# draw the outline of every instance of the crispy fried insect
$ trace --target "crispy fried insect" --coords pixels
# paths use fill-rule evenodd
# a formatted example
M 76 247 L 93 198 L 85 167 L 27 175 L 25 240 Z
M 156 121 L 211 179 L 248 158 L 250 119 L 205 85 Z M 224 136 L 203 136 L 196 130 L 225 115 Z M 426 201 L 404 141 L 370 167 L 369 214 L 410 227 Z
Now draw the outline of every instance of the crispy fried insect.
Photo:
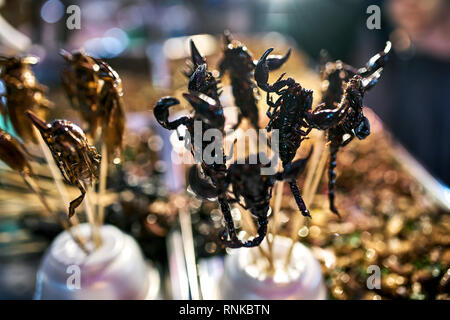
M 97 130 L 100 125 L 98 95 L 100 91 L 99 77 L 97 73 L 101 68 L 95 59 L 81 51 L 71 53 L 61 49 L 60 54 L 67 61 L 67 66 L 62 70 L 61 75 L 62 85 L 71 104 L 72 108 L 78 111 L 83 119 L 88 125 L 88 133 L 93 137 L 95 137 Z
M 28 120 L 25 116 L 25 110 L 32 110 L 38 113 L 42 113 L 52 105 L 50 101 L 46 99 L 45 94 L 48 88 L 38 82 L 30 66 L 38 63 L 39 58 L 34 56 L 12 57 L 0 56 L 0 113 L 4 118 L 5 126 L 9 118 L 15 131 L 24 141 L 36 143 L 32 124 Z
M 95 59 L 100 67 L 98 74 L 99 78 L 104 82 L 99 95 L 99 112 L 101 121 L 102 133 L 102 140 L 106 145 L 108 152 L 108 159 L 113 159 L 113 155 L 116 157 L 120 157 L 123 150 L 123 137 L 125 130 L 125 115 L 122 98 L 123 94 L 122 87 L 122 82 L 116 71 L 111 68 L 108 64 L 99 59 Z
M 43 138 L 50 150 L 62 174 L 67 182 L 79 188 L 81 195 L 70 202 L 69 211 L 69 218 L 75 214 L 75 210 L 82 202 L 86 193 L 85 186 L 90 185 L 98 179 L 98 171 L 101 158 L 94 146 L 89 145 L 86 137 L 83 131 L 76 125 L 66 120 L 54 120 L 51 124 L 44 121 L 28 110 L 26 113 L 36 127 L 40 132 Z
M 387 42 L 385 49 L 371 58 L 364 67 L 357 69 L 340 61 L 326 63 L 322 69 L 322 78 L 327 84 L 326 88 L 322 94 L 323 102 L 313 111 L 308 114 L 308 122 L 311 127 L 323 130 L 327 130 L 327 137 L 329 142 L 330 154 L 330 160 L 328 170 L 328 194 L 330 205 L 330 210 L 339 216 L 340 215 L 334 203 L 335 195 L 336 171 L 335 173 L 337 154 L 339 149 L 352 141 L 355 136 L 361 140 L 366 138 L 370 133 L 370 125 L 369 120 L 363 115 L 363 97 L 365 92 L 375 86 L 388 59 L 391 48 L 391 43 Z
M 219 69 L 222 77 L 227 70 L 230 77 L 233 94 L 236 106 L 241 110 L 235 128 L 238 127 L 243 118 L 248 119 L 254 128 L 259 128 L 259 115 L 257 106 L 259 95 L 257 87 L 253 79 L 254 72 L 257 61 L 254 61 L 252 56 L 245 45 L 236 40 L 232 40 L 230 32 L 224 31 L 224 56 L 220 63 Z M 269 71 L 275 70 L 279 68 L 286 62 L 290 55 L 291 51 L 290 49 L 284 57 L 273 55 L 266 57 L 266 63 Z
M 28 152 L 23 144 L 4 130 L 0 129 L 0 161 L 4 162 L 12 169 L 20 173 L 24 181 L 33 193 L 34 193 L 38 196 L 47 214 L 51 214 L 51 210 L 40 188 L 36 182 L 32 168 L 29 162 L 33 157 Z
M 108 64 L 100 59 L 94 58 L 81 51 L 72 53 L 61 50 L 61 54 L 69 64 L 62 72 L 62 83 L 73 108 L 79 111 L 84 120 L 89 125 L 88 131 L 91 137 L 95 139 L 98 127 L 102 128 L 102 139 L 106 146 L 108 151 L 109 159 L 116 157 L 120 157 L 123 147 L 123 137 L 125 129 L 125 115 L 122 98 L 123 94 L 122 87 L 122 82 L 116 71 L 111 68 Z
M 284 169 L 289 166 L 294 158 L 302 142 L 309 133 L 311 129 L 306 121 L 308 112 L 311 110 L 312 100 L 312 91 L 304 89 L 301 85 L 291 78 L 283 79 L 284 75 L 281 75 L 275 83 L 271 85 L 268 83 L 269 69 L 266 59 L 273 49 L 271 48 L 266 51 L 258 62 L 255 72 L 255 78 L 259 87 L 263 90 L 267 92 L 267 103 L 269 107 L 267 114 L 270 120 L 266 130 L 270 131 L 274 129 L 278 130 L 279 136 L 279 154 Z M 300 191 L 294 179 L 289 184 L 299 209 L 304 216 L 311 216 L 300 194 Z M 280 97 L 273 103 L 270 93 L 275 93 Z
M 227 186 L 225 178 L 227 173 L 226 160 L 223 150 L 223 141 L 215 141 L 214 136 L 211 142 L 203 141 L 200 145 L 193 140 L 195 136 L 195 121 L 201 122 L 201 137 L 209 129 L 216 129 L 223 133 L 225 121 L 222 106 L 215 100 L 201 93 L 190 93 L 182 95 L 189 101 L 195 111 L 193 116 L 184 116 L 173 121 L 169 121 L 169 108 L 180 103 L 177 99 L 172 97 L 164 97 L 160 99 L 154 108 L 154 115 L 160 125 L 169 130 L 175 130 L 182 125 L 186 126 L 191 137 L 190 144 L 191 151 L 196 160 L 199 154 L 202 155 L 201 162 L 201 170 L 196 166 L 192 167 L 189 176 L 189 181 L 192 188 L 199 197 L 216 198 L 221 208 L 222 213 L 226 222 L 226 231 L 222 234 L 231 236 L 231 242 L 235 243 L 239 242 L 236 233 L 226 193 L 227 191 Z M 215 146 L 209 155 L 203 153 L 210 144 Z M 222 238 L 226 245 L 229 245 L 226 239 Z M 209 156 L 209 161 L 205 161 L 205 156 Z M 200 187 L 201 186 L 206 186 L 206 188 Z
M 28 176 L 32 176 L 32 169 L 29 163 L 30 156 L 21 142 L 16 139 L 4 130 L 0 129 L 0 160 L 4 162 L 12 169 L 20 173 Z
M 358 75 L 364 78 L 372 79 L 365 86 L 367 90 L 371 89 L 377 82 L 386 63 L 387 63 L 392 46 L 390 42 L 388 41 L 383 51 L 378 53 L 368 60 L 365 66 L 358 69 L 339 60 L 334 61 L 330 61 L 328 54 L 322 52 L 322 59 L 321 76 L 323 84 L 322 97 L 322 101 L 328 108 L 332 108 L 338 104 L 339 104 L 344 93 L 344 86 L 354 75 Z

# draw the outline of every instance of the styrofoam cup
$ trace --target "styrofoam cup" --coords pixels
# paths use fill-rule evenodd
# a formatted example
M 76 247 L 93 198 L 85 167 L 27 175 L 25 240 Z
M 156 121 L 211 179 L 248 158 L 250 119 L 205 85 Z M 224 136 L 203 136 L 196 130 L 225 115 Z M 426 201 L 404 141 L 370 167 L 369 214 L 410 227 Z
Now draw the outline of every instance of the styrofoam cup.
M 108 300 L 115 299 L 157 299 L 159 292 L 160 280 L 158 271 L 145 261 L 141 251 L 135 240 L 112 225 L 105 225 L 99 228 L 103 242 L 101 246 L 87 256 L 74 242 L 66 230 L 57 236 L 46 253 L 42 261 L 37 274 L 37 283 L 35 293 L 35 299 L 79 299 L 83 300 L 100 299 Z M 82 224 L 74 230 L 88 239 L 90 235 L 90 225 Z
M 224 272 L 219 285 L 219 295 L 221 299 L 238 300 L 313 300 L 321 300 L 326 299 L 327 294 L 320 265 L 307 247 L 300 243 L 295 243 L 288 266 L 284 269 L 285 260 L 292 242 L 290 238 L 276 236 L 273 243 L 274 262 L 275 270 L 273 275 L 268 274 L 265 268 L 268 264 L 267 260 L 262 255 L 258 248 L 243 248 L 235 250 L 230 250 L 230 254 L 226 256 Z M 267 248 L 267 241 L 260 244 Z

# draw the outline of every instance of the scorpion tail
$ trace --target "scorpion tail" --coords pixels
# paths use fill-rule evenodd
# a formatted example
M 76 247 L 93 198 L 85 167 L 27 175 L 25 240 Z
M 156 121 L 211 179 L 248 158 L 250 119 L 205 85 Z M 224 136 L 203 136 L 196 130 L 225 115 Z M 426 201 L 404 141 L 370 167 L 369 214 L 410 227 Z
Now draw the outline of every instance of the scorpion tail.
M 225 219 L 226 227 L 221 233 L 220 238 L 221 242 L 227 247 L 232 248 L 239 248 L 244 245 L 237 237 L 233 219 L 231 213 L 230 206 L 227 200 L 219 197 L 218 201 L 220 205 L 222 213 Z M 230 240 L 227 239 L 230 238 Z
M 330 210 L 340 218 L 341 217 L 339 212 L 335 206 L 335 196 L 336 172 L 335 172 L 338 147 L 331 147 L 330 150 L 330 159 L 328 171 L 328 194 Z
M 243 246 L 246 247 L 252 247 L 259 246 L 264 239 L 267 233 L 268 218 L 266 217 L 260 217 L 262 218 L 258 218 L 258 222 L 259 226 L 257 231 L 258 235 L 253 239 L 245 242 Z
M 191 56 L 192 62 L 195 68 L 199 67 L 198 66 L 206 63 L 206 61 L 202 56 L 195 45 L 194 41 L 192 39 L 190 40 Z
M 300 193 L 300 191 L 295 180 L 294 181 L 290 181 L 289 184 L 290 188 L 298 207 L 301 212 L 303 216 L 312 218 L 311 217 L 309 210 L 308 210 Z

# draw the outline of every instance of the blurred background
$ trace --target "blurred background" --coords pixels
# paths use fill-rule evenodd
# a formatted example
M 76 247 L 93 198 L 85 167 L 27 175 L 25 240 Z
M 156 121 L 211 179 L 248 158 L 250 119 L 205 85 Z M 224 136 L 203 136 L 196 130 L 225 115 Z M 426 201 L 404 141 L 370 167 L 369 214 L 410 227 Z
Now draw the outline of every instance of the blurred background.
M 40 63 L 33 67 L 39 81 L 49 87 L 51 100 L 56 102 L 49 118 L 63 117 L 77 120 L 77 115 L 67 107 L 68 103 L 60 86 L 60 72 L 64 62 L 58 53 L 61 48 L 72 50 L 83 48 L 88 54 L 107 60 L 123 78 L 126 111 L 147 114 L 159 97 L 185 85 L 185 79 L 179 70 L 188 55 L 186 37 L 194 35 L 200 50 L 214 66 L 221 55 L 222 44 L 220 36 L 227 28 L 239 39 L 248 44 L 256 59 L 269 47 L 274 47 L 281 52 L 291 46 L 301 58 L 303 69 L 287 70 L 288 74 L 318 72 L 320 52 L 324 48 L 333 60 L 340 59 L 359 68 L 372 56 L 383 48 L 387 39 L 393 42 L 393 54 L 378 85 L 366 95 L 365 102 L 381 119 L 387 131 L 408 150 L 433 177 L 442 182 L 449 202 L 450 163 L 450 2 L 446 0 L 370 0 L 192 0 L 188 1 L 168 0 L 125 0 L 111 1 L 101 0 L 77 1 L 55 0 L 0 0 L 0 54 L 30 53 L 40 57 Z M 34 287 L 34 272 L 46 243 L 34 249 L 35 257 L 13 263 L 17 252 L 11 251 L 0 253 L 0 297 L 29 298 Z M 380 7 L 380 29 L 368 29 L 367 20 L 372 14 L 365 12 L 370 4 Z M 66 11 L 73 4 L 81 9 L 80 29 L 68 29 L 67 24 L 74 11 Z M 9 243 L 7 223 L 0 232 L 0 245 Z M 380 143 L 378 152 L 382 154 L 385 150 Z M 134 225 L 128 222 L 127 229 L 133 230 Z M 149 132 L 144 132 L 146 144 Z M 135 126 L 141 125 L 137 117 Z M 439 276 L 446 270 L 442 267 Z M 448 249 L 446 258 L 450 261 Z

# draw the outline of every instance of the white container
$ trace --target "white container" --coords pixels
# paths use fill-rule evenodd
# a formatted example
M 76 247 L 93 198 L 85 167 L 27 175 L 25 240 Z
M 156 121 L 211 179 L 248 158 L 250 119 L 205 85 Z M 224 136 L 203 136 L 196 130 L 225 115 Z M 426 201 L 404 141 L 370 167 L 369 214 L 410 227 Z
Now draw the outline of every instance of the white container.
M 37 274 L 37 281 L 34 299 L 59 299 L 84 300 L 101 299 L 105 300 L 120 299 L 157 299 L 159 294 L 160 280 L 158 271 L 145 261 L 141 251 L 135 240 L 112 225 L 105 225 L 100 228 L 103 243 L 100 247 L 88 256 L 77 246 L 66 231 L 57 236 L 43 258 Z M 87 239 L 90 234 L 90 226 L 86 224 L 81 224 L 77 231 Z
M 285 260 L 292 241 L 288 238 L 278 236 L 274 238 L 273 246 L 275 273 L 271 275 L 264 271 L 268 264 L 267 259 L 262 256 L 258 248 L 243 248 L 236 250 L 230 250 L 230 254 L 226 256 L 224 272 L 219 284 L 218 290 L 220 299 L 235 300 L 321 300 L 326 299 L 327 295 L 319 262 L 314 258 L 310 250 L 301 243 L 296 243 L 292 252 L 291 259 L 286 269 L 284 268 Z M 267 242 L 263 241 L 262 245 L 267 249 Z

